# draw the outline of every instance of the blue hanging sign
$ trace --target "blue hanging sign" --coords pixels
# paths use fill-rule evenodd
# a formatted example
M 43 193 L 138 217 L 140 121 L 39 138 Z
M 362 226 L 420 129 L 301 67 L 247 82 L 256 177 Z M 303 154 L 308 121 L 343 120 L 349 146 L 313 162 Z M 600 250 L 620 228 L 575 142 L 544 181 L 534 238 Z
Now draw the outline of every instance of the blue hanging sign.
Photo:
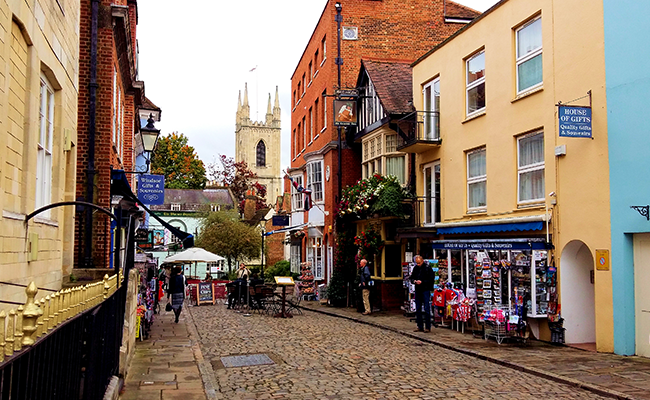
M 592 110 L 590 107 L 570 106 L 559 106 L 559 112 L 558 116 L 559 120 L 559 137 L 569 137 L 592 138 Z
M 146 205 L 164 205 L 164 175 L 152 175 L 142 174 L 138 180 L 138 199 Z

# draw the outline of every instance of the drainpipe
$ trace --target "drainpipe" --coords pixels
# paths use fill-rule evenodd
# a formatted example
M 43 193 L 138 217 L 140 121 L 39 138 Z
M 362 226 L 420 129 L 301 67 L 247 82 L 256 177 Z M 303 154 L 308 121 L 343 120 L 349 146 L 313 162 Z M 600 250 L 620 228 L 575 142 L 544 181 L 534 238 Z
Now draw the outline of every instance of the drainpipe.
M 88 163 L 86 173 L 87 184 L 85 201 L 89 203 L 94 203 L 94 179 L 96 174 L 95 165 L 95 146 L 96 124 L 96 94 L 98 86 L 97 81 L 97 58 L 98 24 L 99 0 L 91 0 L 91 34 L 90 67 L 89 102 L 89 125 L 88 132 L 89 136 L 88 159 Z M 85 269 L 93 267 L 92 252 L 92 222 L 93 213 L 91 208 L 86 207 L 85 215 L 84 265 Z

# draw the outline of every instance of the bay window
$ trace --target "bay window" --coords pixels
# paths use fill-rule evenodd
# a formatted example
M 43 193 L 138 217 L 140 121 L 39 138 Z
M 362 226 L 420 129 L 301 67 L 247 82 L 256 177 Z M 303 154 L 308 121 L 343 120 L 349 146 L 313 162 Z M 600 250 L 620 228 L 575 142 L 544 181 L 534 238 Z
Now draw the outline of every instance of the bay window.
M 516 60 L 517 82 L 517 94 L 536 86 L 541 85 L 543 77 L 542 58 L 542 31 L 541 18 L 537 18 L 524 25 L 516 31 Z
M 544 155 L 544 138 L 542 132 L 532 134 L 523 136 L 518 139 L 518 202 L 536 202 L 543 201 L 545 197 L 545 191 L 544 172 L 545 168 Z
M 323 173 L 322 160 L 307 163 L 307 189 L 311 190 L 312 201 L 317 202 L 323 201 Z
M 292 183 L 291 188 L 292 211 L 300 211 L 304 210 L 303 198 L 303 194 L 297 191 L 296 187 Z M 299 186 L 303 185 L 303 175 L 297 175 L 290 178 Z
M 487 204 L 486 199 L 486 185 L 487 181 L 486 166 L 486 149 L 484 148 L 483 148 L 467 153 L 467 186 L 468 208 L 470 210 L 480 210 L 485 209 Z

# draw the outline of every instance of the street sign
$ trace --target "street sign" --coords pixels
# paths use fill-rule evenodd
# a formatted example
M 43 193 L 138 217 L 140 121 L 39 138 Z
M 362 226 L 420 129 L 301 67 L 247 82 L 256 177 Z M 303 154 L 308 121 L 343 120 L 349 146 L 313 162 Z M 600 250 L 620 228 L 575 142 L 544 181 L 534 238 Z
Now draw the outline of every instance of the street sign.
M 574 106 L 560 106 L 558 114 L 559 124 L 559 137 L 567 137 L 592 138 L 592 124 L 591 120 L 592 114 L 592 110 L 590 107 Z
M 138 198 L 144 205 L 164 205 L 164 182 L 165 180 L 164 175 L 154 175 L 142 174 L 138 180 Z
M 277 215 L 272 217 L 272 225 L 275 226 L 288 226 L 289 224 L 289 216 L 287 215 Z

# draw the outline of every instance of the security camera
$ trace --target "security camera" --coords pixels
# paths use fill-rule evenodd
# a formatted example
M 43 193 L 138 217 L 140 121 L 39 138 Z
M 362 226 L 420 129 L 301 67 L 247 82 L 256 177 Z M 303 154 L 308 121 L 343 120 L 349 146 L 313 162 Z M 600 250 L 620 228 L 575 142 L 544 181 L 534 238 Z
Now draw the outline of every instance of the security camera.
M 551 197 L 555 197 L 556 195 L 557 194 L 553 191 L 549 193 L 550 198 Z

